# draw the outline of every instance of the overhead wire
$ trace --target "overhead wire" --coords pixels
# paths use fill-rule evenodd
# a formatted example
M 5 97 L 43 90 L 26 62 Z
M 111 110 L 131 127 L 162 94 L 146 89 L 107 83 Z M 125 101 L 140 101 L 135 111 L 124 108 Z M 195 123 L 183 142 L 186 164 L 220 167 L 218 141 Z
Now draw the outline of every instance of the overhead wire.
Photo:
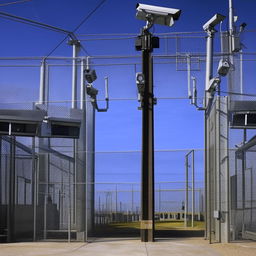
M 46 56 L 44 59 L 45 59 L 51 55 L 69 36 L 73 39 L 77 39 L 75 35 L 74 34 L 93 14 L 101 7 L 106 0 L 101 0 L 103 1 L 99 2 L 93 10 L 77 25 L 73 31 L 70 31 L 59 28 L 46 24 L 32 20 L 25 18 L 13 15 L 8 13 L 2 12 L 0 12 L 0 17 L 10 20 L 14 21 L 40 28 L 42 28 L 57 32 L 66 34 L 65 38 L 60 41 Z M 80 45 L 81 49 L 88 55 L 90 55 L 81 43 Z
M 33 1 L 31 0 L 22 0 L 18 1 L 12 2 L 0 4 L 0 7 L 4 6 L 8 6 L 9 5 L 21 3 L 26 2 Z
M 107 0 L 102 0 L 102 1 L 98 3 L 94 9 L 77 25 L 73 31 L 72 29 L 72 33 L 74 33 L 89 19 Z M 46 57 L 46 58 L 50 56 L 69 36 L 68 34 L 64 39 L 59 42 L 49 53 Z M 81 49 L 88 55 L 90 55 L 81 43 L 80 45 Z
M 1 17 L 8 20 L 14 21 L 28 25 L 33 26 L 38 28 L 42 28 L 56 32 L 67 34 L 65 33 L 72 33 L 70 32 L 65 30 L 59 29 L 58 30 L 52 26 L 34 21 L 24 18 L 9 14 L 8 13 L 0 12 L 0 17 Z

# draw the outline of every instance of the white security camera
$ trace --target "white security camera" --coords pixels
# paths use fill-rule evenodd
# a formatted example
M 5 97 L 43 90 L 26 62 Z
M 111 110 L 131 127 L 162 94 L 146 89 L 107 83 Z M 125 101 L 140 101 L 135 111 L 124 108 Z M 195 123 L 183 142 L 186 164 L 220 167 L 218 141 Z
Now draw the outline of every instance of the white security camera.
M 97 77 L 96 73 L 94 69 L 85 69 L 84 71 L 84 75 L 87 82 L 89 83 L 93 83 L 97 78 Z
M 230 68 L 230 64 L 228 60 L 226 59 L 221 59 L 219 62 L 218 68 L 217 70 L 219 75 L 224 76 L 226 76 L 228 73 Z
M 206 31 L 210 29 L 212 29 L 218 24 L 223 21 L 226 17 L 220 14 L 215 14 L 212 18 L 203 25 L 203 29 Z
M 210 79 L 207 90 L 205 90 L 209 92 L 213 92 L 215 91 L 217 86 L 219 85 L 221 81 L 220 77 L 215 77 L 211 79 Z
M 86 86 L 86 90 L 88 95 L 93 98 L 97 98 L 96 97 L 98 93 L 98 90 L 91 85 L 92 84 L 87 84 Z
M 154 24 L 158 24 L 162 25 L 171 26 L 173 25 L 175 20 L 178 20 L 181 13 L 181 10 L 177 9 L 162 7 L 150 5 L 142 4 L 138 3 L 136 6 L 137 14 L 136 12 L 136 17 L 141 20 L 145 20 L 148 21 L 149 17 L 152 19 Z

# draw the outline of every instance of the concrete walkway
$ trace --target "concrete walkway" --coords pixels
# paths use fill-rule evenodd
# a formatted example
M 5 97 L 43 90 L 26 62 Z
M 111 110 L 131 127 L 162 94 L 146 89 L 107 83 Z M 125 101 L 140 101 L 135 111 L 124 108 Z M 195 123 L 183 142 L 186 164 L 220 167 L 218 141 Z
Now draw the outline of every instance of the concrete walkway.
M 196 256 L 200 255 L 207 256 L 223 256 L 221 255 L 230 256 L 256 256 L 256 242 L 249 242 L 219 245 L 221 244 L 209 245 L 207 240 L 206 241 L 201 238 L 185 238 L 180 239 L 160 239 L 153 243 L 143 243 L 138 240 L 124 239 L 98 239 L 88 243 L 80 243 L 74 242 L 70 243 L 64 242 L 36 242 L 22 243 L 0 244 L 0 256 L 72 256 L 148 256 Z

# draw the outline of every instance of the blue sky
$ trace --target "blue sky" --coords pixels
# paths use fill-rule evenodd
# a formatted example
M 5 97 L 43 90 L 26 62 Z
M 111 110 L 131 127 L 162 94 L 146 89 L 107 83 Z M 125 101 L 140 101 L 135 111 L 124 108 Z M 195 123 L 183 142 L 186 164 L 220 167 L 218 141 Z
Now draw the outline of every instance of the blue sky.
M 175 155 L 162 153 L 156 160 L 157 172 L 169 173 L 168 167 L 173 166 L 173 172 L 184 172 L 184 157 L 187 149 L 198 148 L 203 148 L 204 144 L 203 129 L 203 112 L 196 111 L 189 103 L 187 99 L 187 72 L 177 71 L 174 64 L 167 65 L 155 64 L 154 75 L 155 96 L 160 97 L 184 98 L 169 100 L 159 100 L 155 108 L 155 148 L 159 150 L 170 149 L 185 150 Z M 141 147 L 141 112 L 136 109 L 139 105 L 136 100 L 126 101 L 110 101 L 110 109 L 108 113 L 97 113 L 96 120 L 96 151 L 139 151 Z M 35 0 L 7 6 L 1 6 L 11 0 L 5 0 L 0 3 L 0 11 L 24 17 L 72 31 L 95 7 L 101 1 L 89 0 Z M 48 55 L 65 36 L 61 34 L 0 18 L 1 42 L 1 56 L 41 56 Z M 127 33 L 138 34 L 145 22 L 135 19 L 135 6 L 138 1 L 130 0 L 106 0 L 98 10 L 77 30 L 76 34 L 113 34 Z M 202 25 L 217 12 L 228 16 L 228 0 L 203 1 L 199 0 L 173 0 L 169 1 L 159 0 L 149 0 L 142 3 L 182 9 L 182 13 L 179 19 L 172 28 L 155 25 L 153 32 L 158 33 L 202 31 Z M 2 92 L 0 98 L 1 102 L 28 101 L 34 101 L 38 100 L 39 68 L 11 68 L 1 68 L 1 78 L 0 87 Z M 98 76 L 95 86 L 100 89 L 100 98 L 103 94 L 104 76 L 109 76 L 110 88 L 110 98 L 136 98 L 136 89 L 134 65 L 127 66 L 95 66 Z M 125 177 L 121 175 L 116 180 L 124 180 L 137 181 L 139 177 L 139 170 L 134 174 L 134 169 L 139 169 L 139 152 L 135 160 L 127 154 L 120 160 L 119 154 L 114 154 L 103 161 L 98 157 L 97 167 L 99 173 L 103 173 L 105 181 L 107 172 L 106 167 L 116 166 L 113 170 L 113 174 L 119 171 L 132 175 Z M 134 48 L 134 39 L 122 41 L 107 41 L 103 40 L 86 42 L 81 42 L 91 56 L 101 55 L 140 55 Z M 71 100 L 71 75 L 70 68 L 60 68 L 54 67 L 51 72 L 51 100 Z M 239 16 L 238 24 L 244 22 L 248 23 L 247 30 L 255 30 L 256 25 L 255 18 L 256 1 L 252 0 L 246 0 L 242 1 L 234 0 L 235 13 Z M 205 39 L 191 41 L 186 41 L 182 47 L 185 50 L 205 52 Z M 51 55 L 71 57 L 72 49 L 65 42 Z M 204 62 L 200 71 L 191 72 L 198 78 L 198 85 L 201 90 L 204 86 Z M 252 37 L 244 40 L 249 52 L 256 43 L 256 39 Z M 161 42 L 160 49 L 155 51 L 155 55 L 164 53 L 164 42 Z M 198 163 L 202 172 L 203 161 L 202 156 L 198 156 Z M 224 31 L 227 27 L 227 18 L 221 26 Z M 168 175 L 162 178 L 159 173 L 158 180 L 170 179 Z M 169 48 L 173 49 L 173 42 L 169 40 Z M 220 42 L 216 39 L 216 50 Z M 140 71 L 140 64 L 135 67 Z M 141 59 L 135 59 L 138 63 Z M 203 91 L 198 92 L 202 95 Z M 96 59 L 94 63 L 98 63 Z

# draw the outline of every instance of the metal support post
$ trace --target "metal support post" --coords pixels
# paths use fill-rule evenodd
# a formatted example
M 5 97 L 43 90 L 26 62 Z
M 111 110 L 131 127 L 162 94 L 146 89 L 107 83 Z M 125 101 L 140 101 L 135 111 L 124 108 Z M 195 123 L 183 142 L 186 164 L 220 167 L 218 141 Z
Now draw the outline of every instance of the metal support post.
M 159 214 L 161 211 L 161 185 L 159 182 Z
M 10 242 L 14 242 L 15 240 L 15 181 L 16 177 L 15 164 L 15 154 L 16 148 L 15 144 L 16 140 L 14 136 L 11 137 L 10 150 L 10 160 L 9 164 L 10 164 L 9 184 L 9 200 L 7 210 L 7 241 Z
M 81 62 L 81 69 L 80 86 L 80 109 L 84 110 L 86 105 L 85 103 L 86 101 L 86 97 L 85 80 L 84 75 L 85 63 L 85 59 L 82 59 Z
M 186 155 L 185 158 L 185 180 L 186 178 L 185 185 L 185 199 L 184 214 L 184 224 L 186 228 L 188 225 L 188 218 L 187 220 L 188 214 L 188 155 Z
M 194 164 L 194 150 L 192 150 L 192 221 L 191 226 L 194 227 L 194 222 L 195 206 L 195 182 L 194 175 L 195 177 L 194 173 L 195 171 Z
M 72 108 L 75 109 L 77 108 L 77 61 L 76 59 L 78 55 L 78 53 L 80 49 L 80 42 L 77 40 L 73 40 L 72 38 L 69 42 L 70 46 L 71 44 L 73 48 L 73 53 L 72 58 L 73 56 L 72 65 Z
M 229 40 L 229 61 L 232 67 L 233 64 L 234 66 L 234 61 L 233 50 L 232 52 L 233 45 L 234 27 L 234 19 L 233 4 L 233 0 L 229 0 L 229 34 L 228 32 Z M 230 70 L 228 74 L 228 91 L 231 92 L 235 92 L 234 89 L 235 89 L 234 80 L 234 71 Z M 231 99 L 235 97 L 231 93 L 230 97 Z
M 209 83 L 212 78 L 213 70 L 213 43 L 214 35 L 216 31 L 212 28 L 210 28 L 206 31 L 207 33 L 207 45 L 206 66 L 205 86 L 206 93 L 205 96 L 205 106 L 207 110 L 207 108 L 209 104 L 209 102 L 212 97 L 210 92 L 207 91 L 209 87 Z
M 142 44 L 141 50 L 142 52 L 142 72 L 144 76 L 145 82 L 144 87 L 144 91 L 142 97 L 142 182 L 141 187 L 142 185 L 141 202 L 141 241 L 144 242 L 154 241 L 154 129 L 153 131 L 154 125 L 154 116 L 153 112 L 154 108 L 153 83 L 153 67 L 151 53 L 153 50 L 152 39 L 152 35 L 147 28 L 144 28 L 140 36 Z
M 191 57 L 189 54 L 187 57 L 187 71 L 188 87 L 188 98 L 190 99 L 192 98 L 191 89 Z
M 39 104 L 45 104 L 46 98 L 47 97 L 46 94 L 46 90 L 47 76 L 46 65 L 46 61 L 44 58 L 41 63 L 40 72 L 40 81 L 39 98 Z
M 213 41 L 215 32 L 217 32 L 213 29 L 215 28 L 209 27 L 207 31 L 207 45 L 206 66 L 205 87 L 205 99 L 204 106 L 206 110 L 205 111 L 204 120 L 205 118 L 205 132 L 204 130 L 205 136 L 205 213 L 206 223 L 205 234 L 205 238 L 210 240 L 210 244 L 211 242 L 211 217 L 210 204 L 211 200 L 210 185 L 210 181 L 209 176 L 210 178 L 209 167 L 209 152 L 208 145 L 209 141 L 208 128 L 208 109 L 210 101 L 212 98 L 211 93 L 207 91 L 209 87 L 210 80 L 212 79 L 213 69 Z

